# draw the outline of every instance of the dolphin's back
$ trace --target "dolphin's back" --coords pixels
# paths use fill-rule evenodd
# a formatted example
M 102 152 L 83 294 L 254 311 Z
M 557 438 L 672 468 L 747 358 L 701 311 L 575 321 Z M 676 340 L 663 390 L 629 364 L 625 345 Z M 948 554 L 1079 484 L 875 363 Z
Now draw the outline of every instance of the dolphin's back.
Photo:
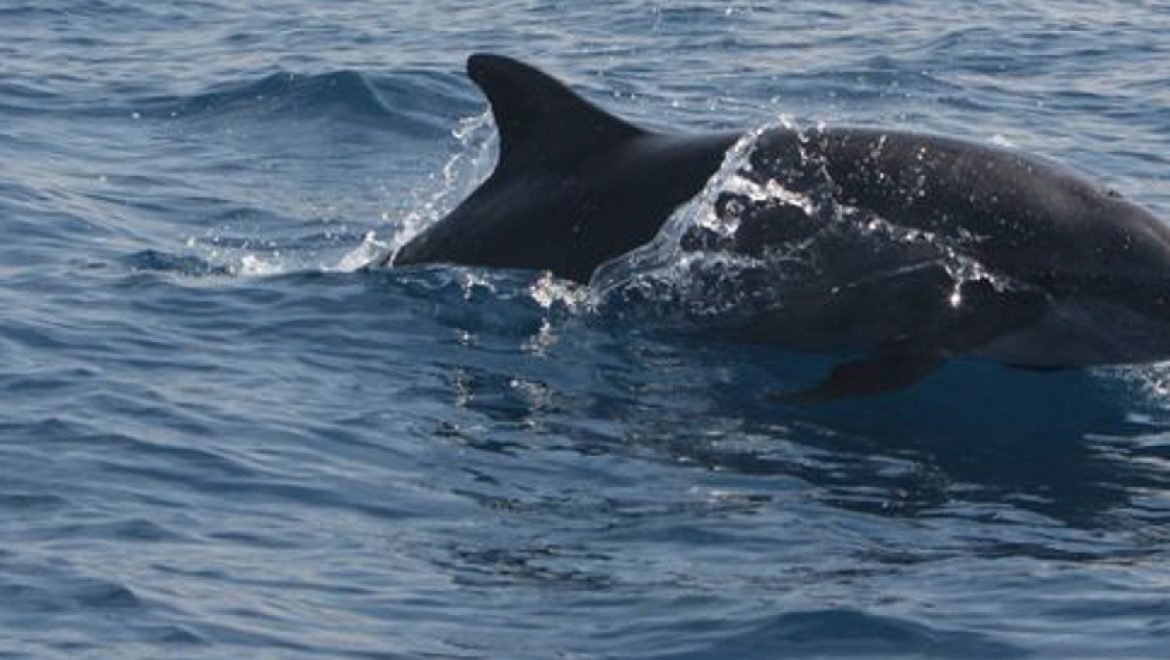
M 778 129 L 762 136 L 751 156 L 755 177 L 772 177 L 797 190 L 829 186 L 837 203 L 863 208 L 898 226 L 929 232 L 945 240 L 961 243 L 984 266 L 1025 280 L 1055 284 L 1077 280 L 1082 287 L 1107 278 L 1130 277 L 1133 283 L 1170 283 L 1170 228 L 1156 216 L 1064 165 L 1023 152 L 934 135 L 872 129 L 829 128 L 803 133 Z M 829 180 L 819 180 L 811 171 L 823 169 Z
M 586 282 L 598 266 L 651 240 L 674 209 L 695 195 L 718 168 L 726 150 L 736 139 L 735 135 L 695 136 L 663 135 L 641 129 L 596 107 L 551 77 L 527 65 L 502 56 L 476 54 L 468 58 L 468 73 L 489 99 L 500 138 L 499 159 L 491 175 L 458 208 L 407 243 L 392 258 L 394 266 L 437 262 L 550 271 L 561 277 Z

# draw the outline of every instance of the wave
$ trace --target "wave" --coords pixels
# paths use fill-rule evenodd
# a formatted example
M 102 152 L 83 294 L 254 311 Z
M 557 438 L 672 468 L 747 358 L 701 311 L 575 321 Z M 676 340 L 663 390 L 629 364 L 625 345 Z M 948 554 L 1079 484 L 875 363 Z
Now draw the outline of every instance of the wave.
M 1024 650 L 992 638 L 968 631 L 939 628 L 911 619 L 871 614 L 853 609 L 842 608 L 788 613 L 738 625 L 743 629 L 698 651 L 654 656 L 679 660 L 686 658 L 728 657 L 796 656 L 915 655 L 942 657 L 1017 657 L 1026 655 Z
M 230 275 L 232 271 L 228 267 L 216 265 L 194 256 L 186 255 L 176 255 L 152 249 L 147 249 L 128 255 L 122 259 L 123 265 L 132 271 L 137 272 L 141 271 L 171 273 L 193 277 Z
M 335 111 L 358 116 L 389 116 L 392 112 L 381 100 L 369 80 L 358 72 L 347 70 L 337 72 L 306 76 L 285 72 L 270 74 L 258 80 L 221 84 L 210 90 L 188 97 L 166 97 L 154 100 L 149 109 L 163 114 L 191 116 L 208 115 L 248 114 L 252 113 L 269 115 L 300 116 Z
M 58 90 L 45 83 L 0 74 L 0 113 L 15 116 L 173 120 L 300 121 L 319 119 L 344 123 L 356 123 L 410 135 L 434 136 L 449 133 L 451 124 L 468 115 L 479 105 L 467 84 L 454 75 L 431 72 L 409 71 L 378 75 L 349 69 L 313 74 L 279 71 L 261 77 L 222 81 L 190 94 L 152 94 L 148 91 L 160 83 L 122 83 L 100 93 Z
M 247 118 L 263 121 L 286 119 L 299 120 L 320 118 L 377 125 L 412 134 L 446 132 L 452 120 L 471 107 L 469 97 L 456 93 L 452 78 L 430 73 L 405 73 L 377 78 L 352 69 L 309 75 L 286 72 L 273 73 L 256 80 L 230 81 L 189 96 L 169 96 L 145 98 L 135 103 L 132 114 L 148 118 L 190 119 Z

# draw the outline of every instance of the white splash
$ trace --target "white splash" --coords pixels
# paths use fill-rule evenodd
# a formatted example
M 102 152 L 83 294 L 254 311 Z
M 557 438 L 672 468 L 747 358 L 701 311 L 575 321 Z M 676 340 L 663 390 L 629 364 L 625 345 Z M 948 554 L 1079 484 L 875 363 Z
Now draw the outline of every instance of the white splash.
M 323 270 L 342 272 L 353 272 L 374 261 L 389 250 L 389 245 L 377 238 L 376 232 L 370 231 L 364 235 L 363 240 L 359 245 L 345 254 L 336 265 L 329 267 L 324 267 Z
M 647 299 L 669 305 L 681 305 L 689 318 L 711 318 L 784 308 L 788 292 L 822 284 L 824 260 L 834 258 L 833 250 L 844 240 L 851 246 L 872 242 L 874 250 L 912 244 L 932 246 L 955 285 L 945 301 L 956 308 L 964 305 L 963 284 L 984 280 L 1000 292 L 1014 287 L 1012 280 L 991 272 L 964 248 L 979 239 L 960 232 L 952 236 L 897 224 L 870 211 L 842 203 L 834 192 L 835 184 L 821 154 L 813 146 L 824 126 L 802 129 L 784 117 L 744 135 L 725 155 L 722 166 L 696 197 L 675 212 L 652 242 L 599 268 L 591 283 L 598 302 Z M 812 234 L 770 247 L 758 257 L 719 247 L 697 249 L 684 238 L 695 229 L 718 245 L 733 245 L 742 215 L 734 206 L 758 204 L 770 207 L 792 206 L 823 227 Z M 795 191 L 786 185 L 782 172 L 756 171 L 751 158 L 762 135 L 774 130 L 796 131 L 803 173 L 814 177 L 812 186 Z M 739 286 L 745 277 L 759 284 L 753 288 Z M 874 148 L 878 153 L 887 146 L 884 137 Z M 898 268 L 893 260 L 885 265 Z
M 266 260 L 254 254 L 245 254 L 240 257 L 239 262 L 229 269 L 235 275 L 247 277 L 269 276 L 283 273 L 288 270 L 279 259 L 279 253 L 274 253 L 272 260 Z
M 495 165 L 498 152 L 498 137 L 490 109 L 480 114 L 462 119 L 452 131 L 452 137 L 459 143 L 459 147 L 439 172 L 429 176 L 427 182 L 410 193 L 415 201 L 406 216 L 391 223 L 390 236 L 384 241 L 387 246 L 383 254 L 395 252 L 420 232 L 446 215 L 484 180 L 489 176 Z
M 529 293 L 533 300 L 545 310 L 551 310 L 558 305 L 563 305 L 566 309 L 575 310 L 589 304 L 592 298 L 587 287 L 582 287 L 570 281 L 559 279 L 548 272 L 544 272 L 530 287 Z

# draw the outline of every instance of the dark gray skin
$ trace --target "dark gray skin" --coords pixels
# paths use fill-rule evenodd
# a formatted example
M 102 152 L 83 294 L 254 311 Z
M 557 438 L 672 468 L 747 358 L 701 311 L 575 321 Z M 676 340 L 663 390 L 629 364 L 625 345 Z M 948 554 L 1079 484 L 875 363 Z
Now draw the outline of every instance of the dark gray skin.
M 503 57 L 478 54 L 468 59 L 468 73 L 489 98 L 500 135 L 500 159 L 492 175 L 455 210 L 406 244 L 393 257 L 393 266 L 438 262 L 496 267 L 547 270 L 560 277 L 586 283 L 597 266 L 651 240 L 674 209 L 692 197 L 719 167 L 726 150 L 738 137 L 734 135 L 698 136 L 661 135 L 644 131 L 600 110 L 548 76 L 528 66 Z
M 873 129 L 824 129 L 804 133 L 776 128 L 757 139 L 746 176 L 775 180 L 786 189 L 824 198 L 828 204 L 936 235 L 1012 285 L 1004 290 L 982 280 L 957 282 L 943 266 L 937 246 L 892 246 L 876 251 L 847 237 L 823 240 L 831 251 L 820 281 L 790 293 L 783 317 L 761 318 L 738 338 L 816 350 L 859 349 L 868 357 L 839 366 L 821 386 L 791 398 L 821 400 L 889 391 L 917 382 L 953 354 L 975 355 L 1017 366 L 1040 369 L 1159 361 L 1170 357 L 1170 229 L 1150 213 L 1058 164 L 1017 152 L 942 137 Z M 398 266 L 435 262 L 551 271 L 558 276 L 586 283 L 599 265 L 651 240 L 677 207 L 695 196 L 718 168 L 737 135 L 680 136 L 650 133 L 605 113 L 536 69 L 502 56 L 472 55 L 467 71 L 488 97 L 500 132 L 500 160 L 491 177 L 454 211 L 381 262 Z M 716 247 L 753 255 L 823 230 L 823 219 L 806 217 L 795 206 L 748 206 L 732 244 Z M 871 267 L 882 276 L 863 277 Z
M 825 167 L 836 188 L 833 195 L 843 204 L 867 209 L 896 224 L 958 238 L 961 232 L 978 237 L 968 245 L 973 257 L 991 269 L 1049 288 L 1053 293 L 1099 290 L 1110 297 L 1136 295 L 1144 305 L 1150 301 L 1149 286 L 1170 284 L 1170 228 L 1147 211 L 1125 200 L 1116 192 L 1089 181 L 1066 167 L 1018 152 L 978 145 L 948 138 L 869 129 L 843 129 L 813 132 L 802 139 L 791 131 L 771 131 L 763 137 L 751 160 L 758 170 L 788 174 L 780 182 L 799 190 L 811 166 L 799 163 L 798 148 Z

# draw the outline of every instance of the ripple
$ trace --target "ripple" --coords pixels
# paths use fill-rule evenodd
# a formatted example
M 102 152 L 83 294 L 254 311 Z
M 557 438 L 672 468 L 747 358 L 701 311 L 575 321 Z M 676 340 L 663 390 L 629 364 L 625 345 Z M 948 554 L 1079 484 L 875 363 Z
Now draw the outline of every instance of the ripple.
M 700 650 L 674 654 L 651 655 L 646 657 L 670 659 L 723 657 L 729 658 L 802 657 L 908 656 L 970 658 L 998 657 L 1002 658 L 1028 656 L 1026 650 L 973 633 L 936 627 L 903 618 L 874 615 L 851 609 L 833 609 L 791 613 L 743 624 L 733 624 L 740 632 L 711 643 Z
M 19 657 L 459 657 L 544 658 L 1164 656 L 1170 526 L 1170 387 L 1154 372 L 1035 374 L 957 360 L 913 392 L 821 407 L 779 406 L 768 393 L 815 381 L 834 360 L 658 330 L 666 316 L 592 307 L 591 293 L 536 274 L 445 266 L 350 271 L 442 215 L 488 174 L 496 151 L 484 98 L 462 71 L 468 51 L 491 50 L 533 60 L 615 113 L 663 131 L 730 130 L 772 123 L 898 126 L 1014 144 L 1101 174 L 1142 204 L 1169 199 L 1170 108 L 1160 56 L 1169 51 L 1166 8 L 1117 3 L 757 2 L 468 3 L 140 2 L 121 0 L 15 0 L 0 7 L 0 394 L 0 627 L 4 651 Z
M 142 271 L 172 273 L 189 277 L 226 276 L 232 274 L 232 270 L 228 267 L 215 265 L 195 256 L 185 255 L 178 255 L 152 249 L 137 252 L 123 258 L 123 264 L 128 268 L 134 271 Z
M 319 118 L 345 123 L 357 123 L 376 130 L 387 130 L 416 139 L 443 130 L 442 122 L 435 117 L 434 108 L 452 104 L 450 93 L 430 74 L 402 74 L 377 78 L 352 69 L 318 74 L 273 73 L 257 80 L 232 81 L 215 85 L 208 91 L 188 96 L 145 98 L 135 103 L 132 112 L 147 118 L 199 120 L 224 120 L 231 119 L 304 121 Z

